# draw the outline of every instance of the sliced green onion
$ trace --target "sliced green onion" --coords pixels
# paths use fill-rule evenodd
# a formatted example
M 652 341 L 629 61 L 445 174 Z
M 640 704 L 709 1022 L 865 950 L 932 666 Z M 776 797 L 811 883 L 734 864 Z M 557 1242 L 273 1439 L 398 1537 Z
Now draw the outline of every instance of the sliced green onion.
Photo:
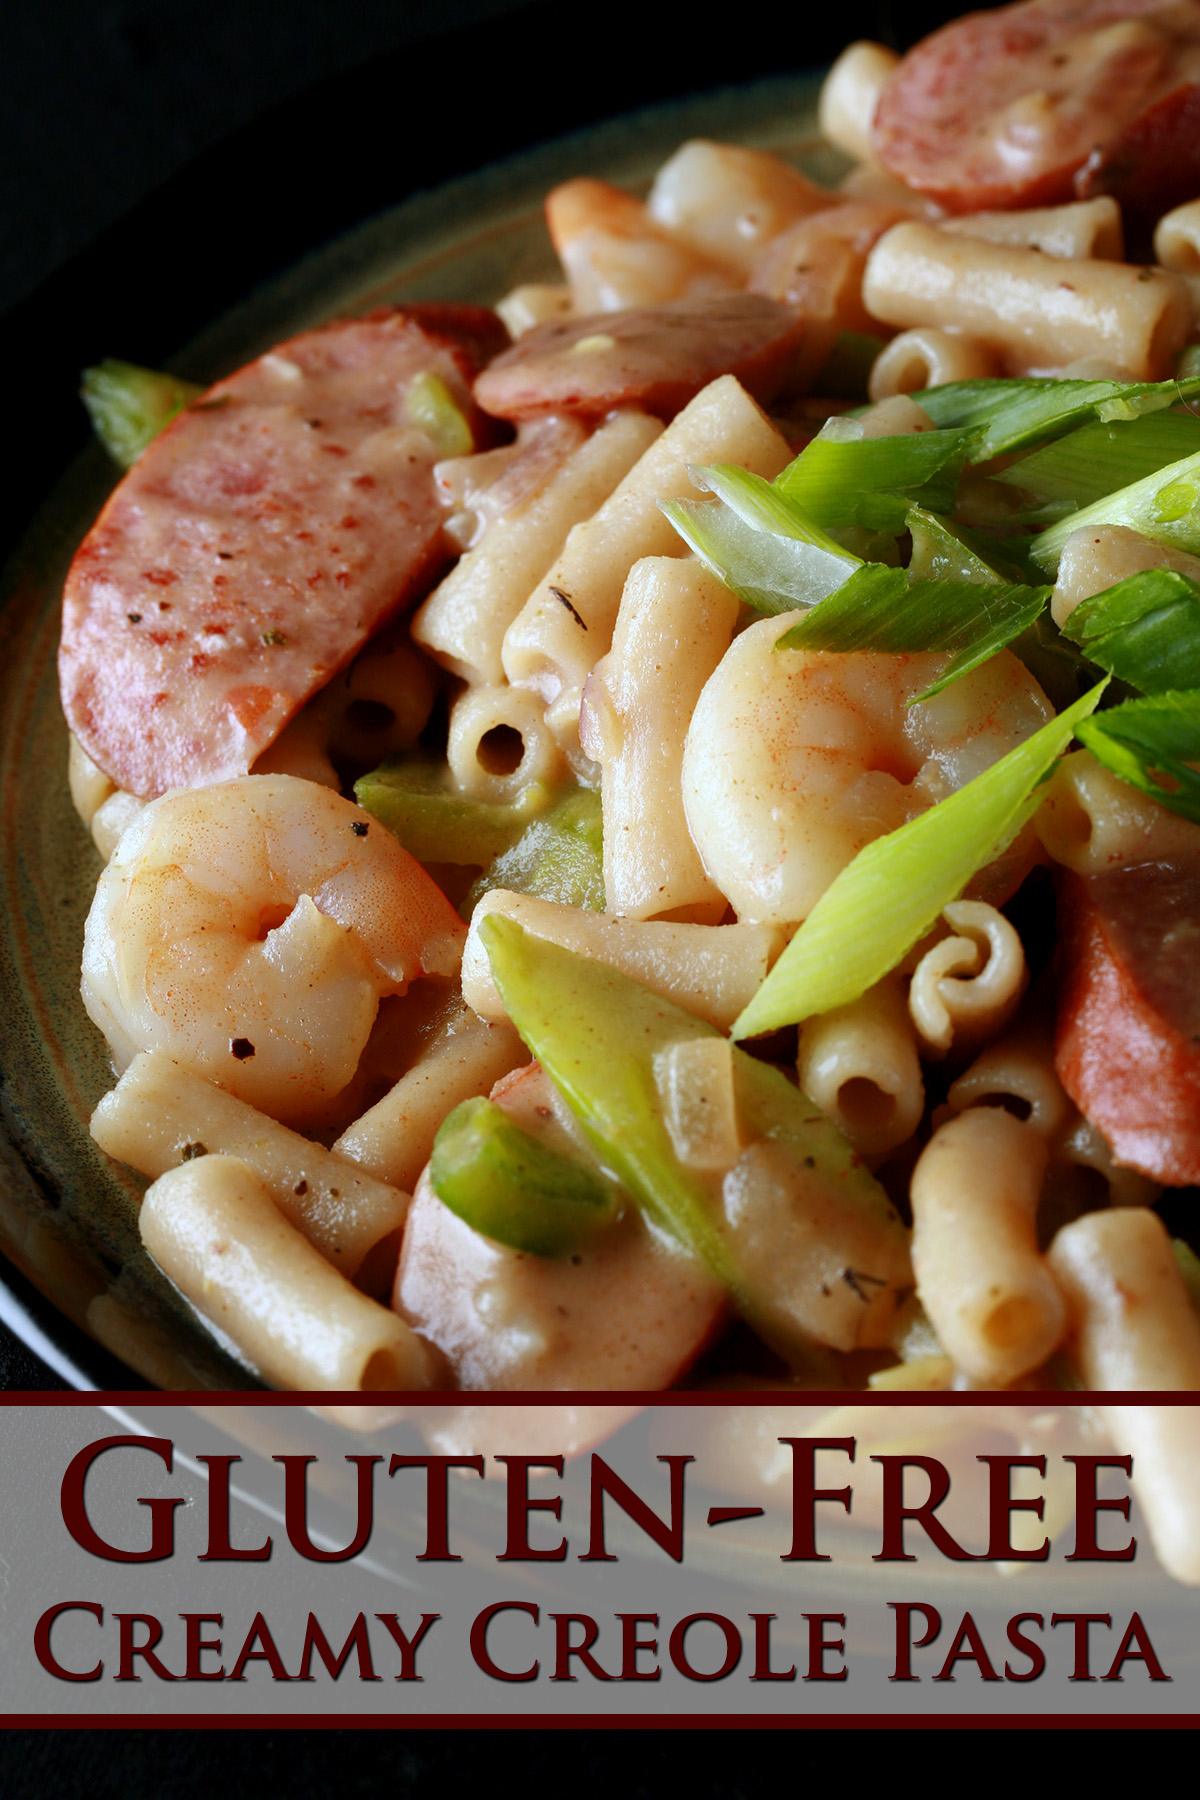
M 744 470 L 721 466 L 692 469 L 692 478 L 718 495 L 717 501 L 659 501 L 659 507 L 697 557 L 745 603 L 768 615 L 814 604 L 835 590 L 862 561 L 802 516 L 770 484 Z
M 1160 569 L 1136 574 L 1077 604 L 1063 626 L 1064 635 L 1080 646 L 1089 659 L 1146 695 L 1172 690 L 1200 689 L 1200 585 L 1175 571 Z
M 950 653 L 951 660 L 941 675 L 913 701 L 927 699 L 1013 641 L 1035 621 L 1049 600 L 1051 588 L 935 579 L 909 580 L 905 571 L 868 564 L 782 636 L 774 648 L 841 652 L 872 651 L 894 654 L 921 652 Z
M 201 395 L 204 390 L 196 384 L 111 357 L 83 371 L 80 394 L 97 436 L 112 458 L 123 468 L 129 468 L 147 445 L 182 409 Z
M 1049 574 L 1056 574 L 1064 545 L 1074 531 L 1103 524 L 1128 527 L 1156 542 L 1191 552 L 1200 552 L 1200 452 L 1171 464 L 1077 512 L 1038 535 L 1028 547 L 1031 560 Z
M 952 510 L 959 476 L 972 432 L 958 430 L 925 432 L 875 438 L 847 437 L 844 427 L 854 422 L 837 420 L 833 432 L 827 426 L 776 479 L 774 487 L 807 516 L 826 529 L 855 524 L 898 533 L 904 529 L 907 506 L 918 501 L 935 510 Z
M 1103 682 L 987 770 L 919 817 L 863 848 L 826 891 L 733 1027 L 732 1036 L 741 1039 L 797 1022 L 857 999 L 895 966 L 976 873 L 1003 850 L 1032 815 L 1041 800 L 1037 790 L 1099 700 L 1105 686 Z
M 1013 547 L 998 545 L 981 533 L 913 505 L 905 521 L 912 539 L 909 576 L 964 581 L 982 584 L 1012 582 L 1025 576 L 1021 559 L 1010 554 Z
M 1200 772 L 1189 765 L 1200 762 L 1200 690 L 1167 692 L 1125 702 L 1083 723 L 1077 734 L 1082 744 L 1114 773 L 1173 812 L 1200 824 Z
M 1089 423 L 1040 449 L 992 478 L 1029 494 L 1037 508 L 1049 502 L 1068 503 L 1077 508 L 1092 504 L 1110 493 L 1142 479 L 1169 464 L 1200 451 L 1200 416 L 1163 410 L 1123 423 Z
M 973 429 L 978 435 L 967 459 L 974 464 L 1062 434 L 1092 416 L 1131 418 L 1167 407 L 1200 393 L 1200 375 L 1157 383 L 1041 379 L 1015 380 L 994 378 L 960 382 L 918 392 L 912 396 L 938 427 Z

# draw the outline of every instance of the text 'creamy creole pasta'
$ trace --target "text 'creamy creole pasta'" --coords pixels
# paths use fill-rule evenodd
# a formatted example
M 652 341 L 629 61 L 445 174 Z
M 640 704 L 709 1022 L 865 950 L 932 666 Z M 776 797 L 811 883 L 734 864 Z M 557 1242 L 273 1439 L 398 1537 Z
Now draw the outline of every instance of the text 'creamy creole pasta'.
M 1200 1177 L 1200 417 L 1199 178 L 1188 132 L 1200 71 L 1200 5 L 1028 2 L 949 27 L 900 60 L 878 45 L 852 46 L 825 83 L 821 126 L 853 164 L 833 190 L 762 151 L 696 140 L 670 157 L 643 200 L 596 179 L 566 182 L 546 202 L 562 283 L 517 289 L 497 305 L 394 308 L 303 333 L 199 396 L 119 364 L 89 374 L 90 403 L 108 440 L 136 459 L 75 558 L 65 592 L 61 668 L 75 801 L 105 861 L 84 944 L 84 997 L 120 1075 L 92 1122 L 100 1147 L 151 1177 L 142 1237 L 158 1264 L 268 1382 L 294 1388 L 648 1390 L 672 1386 L 1192 1389 L 1200 1385 L 1200 1278 L 1188 1205 Z

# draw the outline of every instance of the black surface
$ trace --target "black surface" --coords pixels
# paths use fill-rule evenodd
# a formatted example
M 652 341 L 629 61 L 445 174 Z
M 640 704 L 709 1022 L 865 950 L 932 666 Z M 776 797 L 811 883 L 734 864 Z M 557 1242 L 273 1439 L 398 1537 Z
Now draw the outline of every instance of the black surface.
M 581 126 L 664 99 L 828 62 L 847 41 L 866 35 L 904 48 L 958 9 L 860 0 L 818 13 L 769 0 L 741 20 L 728 8 L 701 17 L 663 0 L 616 0 L 587 10 L 557 0 L 113 0 L 9 0 L 0 10 L 0 313 L 0 351 L 9 449 L 0 490 L 0 555 L 8 553 L 38 501 L 87 439 L 77 395 L 78 370 L 110 354 L 154 365 L 263 280 L 324 241 L 413 192 Z M 45 1370 L 0 1322 L 0 1390 L 62 1386 L 64 1380 Z M 115 1364 L 101 1360 L 101 1385 Z

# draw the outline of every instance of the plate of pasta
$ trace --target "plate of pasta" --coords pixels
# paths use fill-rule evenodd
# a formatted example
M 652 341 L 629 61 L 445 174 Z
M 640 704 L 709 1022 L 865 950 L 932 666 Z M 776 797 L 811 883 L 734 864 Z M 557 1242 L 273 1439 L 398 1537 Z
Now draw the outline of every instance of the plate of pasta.
M 11 1177 L 0 1225 L 10 1260 L 141 1377 L 166 1388 L 265 1384 L 303 1392 L 764 1390 L 1192 1392 L 1200 1383 L 1193 1192 L 1200 1181 L 1200 788 L 1199 172 L 1186 165 L 1199 30 L 1191 7 L 1027 2 L 951 25 L 906 55 L 855 44 L 829 72 L 682 104 L 545 149 L 386 214 L 224 318 L 179 359 L 198 382 L 110 360 L 86 372 L 83 394 L 104 446 L 76 470 L 10 571 L 3 703 L 10 1016 L 1 1027 Z

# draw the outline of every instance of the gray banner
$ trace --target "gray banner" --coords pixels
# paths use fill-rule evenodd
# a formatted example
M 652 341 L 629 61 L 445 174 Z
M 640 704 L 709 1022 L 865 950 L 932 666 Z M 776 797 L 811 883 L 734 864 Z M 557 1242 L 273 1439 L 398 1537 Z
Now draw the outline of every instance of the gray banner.
M 745 1719 L 856 1715 L 1179 1715 L 1195 1713 L 1200 1685 L 1197 1615 L 1200 1408 L 1131 1406 L 1106 1411 L 1006 1405 L 755 1405 L 366 1407 L 317 1412 L 299 1405 L 99 1406 L 75 1402 L 0 1410 L 0 1688 L 5 1718 L 336 1716 L 510 1721 L 518 1717 Z

